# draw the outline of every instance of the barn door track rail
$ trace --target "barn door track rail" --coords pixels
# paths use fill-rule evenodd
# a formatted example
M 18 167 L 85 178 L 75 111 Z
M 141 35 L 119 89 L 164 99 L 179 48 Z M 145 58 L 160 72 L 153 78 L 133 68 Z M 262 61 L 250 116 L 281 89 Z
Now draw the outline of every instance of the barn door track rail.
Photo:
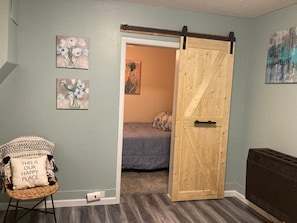
M 187 48 L 186 47 L 186 43 L 187 37 L 201 38 L 206 39 L 217 40 L 226 41 L 230 41 L 230 54 L 233 54 L 233 45 L 236 40 L 234 33 L 235 32 L 229 32 L 229 35 L 227 36 L 214 35 L 188 32 L 188 27 L 184 25 L 181 31 L 177 31 L 164 29 L 153 28 L 136 26 L 131 26 L 126 24 L 122 24 L 120 27 L 121 32 L 152 35 L 158 36 L 177 37 L 183 36 L 184 39 L 183 44 L 183 49 Z

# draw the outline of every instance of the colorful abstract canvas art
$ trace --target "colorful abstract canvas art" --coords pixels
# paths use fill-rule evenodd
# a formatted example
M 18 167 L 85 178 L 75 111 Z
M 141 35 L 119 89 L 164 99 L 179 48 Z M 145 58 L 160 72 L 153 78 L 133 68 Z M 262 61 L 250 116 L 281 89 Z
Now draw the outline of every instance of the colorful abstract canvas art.
M 271 35 L 269 45 L 267 56 L 265 83 L 297 83 L 297 74 L 296 70 L 297 62 L 297 28 L 295 27 L 284 30 L 279 31 Z

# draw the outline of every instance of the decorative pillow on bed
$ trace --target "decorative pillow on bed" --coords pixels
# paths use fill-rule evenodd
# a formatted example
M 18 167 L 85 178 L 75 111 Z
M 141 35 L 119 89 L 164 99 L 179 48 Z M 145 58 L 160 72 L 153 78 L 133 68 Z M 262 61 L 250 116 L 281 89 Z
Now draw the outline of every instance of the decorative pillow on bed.
M 49 185 L 47 174 L 47 163 L 48 157 L 46 156 L 39 156 L 41 157 L 27 159 L 25 158 L 12 158 L 10 159 L 12 178 L 13 189 L 24 189 L 39 186 Z
M 153 122 L 153 127 L 159 129 L 166 131 L 171 131 L 172 123 L 172 113 L 170 112 L 160 112 L 155 118 Z

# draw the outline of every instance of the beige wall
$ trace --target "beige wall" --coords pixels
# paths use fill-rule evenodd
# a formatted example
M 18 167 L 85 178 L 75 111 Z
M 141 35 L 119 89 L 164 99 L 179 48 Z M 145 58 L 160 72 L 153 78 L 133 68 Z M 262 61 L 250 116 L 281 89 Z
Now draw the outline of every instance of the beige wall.
M 141 84 L 140 95 L 125 95 L 124 116 L 124 122 L 152 122 L 157 114 L 163 111 L 172 111 L 174 86 L 175 64 L 175 49 L 146 46 L 127 46 L 126 53 L 126 60 L 142 60 L 141 75 Z

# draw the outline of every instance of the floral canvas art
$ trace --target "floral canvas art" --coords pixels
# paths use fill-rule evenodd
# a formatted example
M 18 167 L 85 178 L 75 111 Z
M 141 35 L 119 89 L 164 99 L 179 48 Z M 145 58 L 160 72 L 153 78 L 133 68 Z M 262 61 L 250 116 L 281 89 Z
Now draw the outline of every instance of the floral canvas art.
M 56 67 L 61 68 L 82 69 L 88 69 L 89 65 L 89 41 L 87 38 L 75 37 L 67 36 L 63 36 L 59 35 L 61 36 L 56 36 Z
M 133 60 L 126 60 L 125 79 L 125 94 L 130 94 L 139 95 L 140 93 L 141 75 L 141 61 Z
M 57 88 L 57 109 L 88 109 L 89 103 L 89 81 L 87 80 L 76 79 L 62 78 L 57 78 L 56 82 Z

